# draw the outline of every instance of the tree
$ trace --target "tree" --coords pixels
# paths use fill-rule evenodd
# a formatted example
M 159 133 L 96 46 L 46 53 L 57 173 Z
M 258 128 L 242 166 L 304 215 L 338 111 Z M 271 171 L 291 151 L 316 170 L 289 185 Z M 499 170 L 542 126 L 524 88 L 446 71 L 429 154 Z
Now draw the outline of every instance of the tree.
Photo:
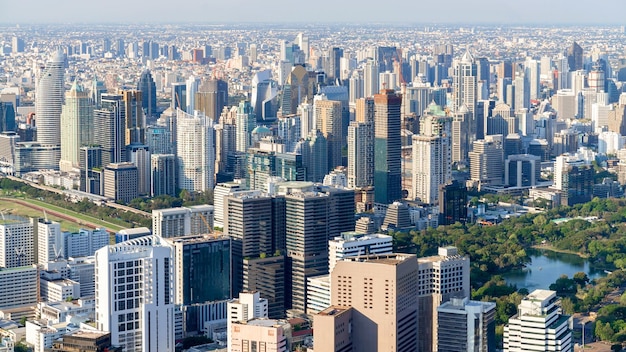
M 579 286 L 583 287 L 590 281 L 586 273 L 582 272 L 578 272 L 573 275 L 573 279 Z
M 601 322 L 603 321 L 598 321 L 596 325 L 595 332 L 595 334 L 600 340 L 605 341 L 609 341 L 613 338 L 614 332 L 609 322 L 603 323 Z
M 16 344 L 15 344 L 14 348 L 14 352 L 28 352 L 29 350 L 29 349 L 26 345 L 21 342 L 20 342 Z
M 550 285 L 549 288 L 551 290 L 556 291 L 558 296 L 564 296 L 573 295 L 577 292 L 577 288 L 576 283 L 573 279 L 569 279 L 567 275 L 563 275 L 557 279 L 555 283 Z

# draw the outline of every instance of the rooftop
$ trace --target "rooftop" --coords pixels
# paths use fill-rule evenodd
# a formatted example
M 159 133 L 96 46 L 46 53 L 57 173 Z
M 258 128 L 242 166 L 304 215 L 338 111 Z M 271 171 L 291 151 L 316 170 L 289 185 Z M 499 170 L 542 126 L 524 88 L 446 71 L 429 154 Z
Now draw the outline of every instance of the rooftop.
M 340 315 L 349 311 L 353 308 L 352 307 L 336 306 L 329 306 L 329 307 L 322 311 L 318 313 L 318 315 L 327 316 L 331 316 Z

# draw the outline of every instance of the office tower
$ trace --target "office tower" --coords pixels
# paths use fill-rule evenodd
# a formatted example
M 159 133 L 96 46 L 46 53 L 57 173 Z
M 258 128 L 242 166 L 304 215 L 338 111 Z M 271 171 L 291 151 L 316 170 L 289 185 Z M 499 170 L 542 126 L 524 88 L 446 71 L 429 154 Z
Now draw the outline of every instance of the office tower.
M 255 350 L 271 352 L 286 352 L 291 350 L 290 342 L 292 327 L 286 320 L 258 319 L 254 319 L 244 322 L 232 324 L 232 329 L 229 329 L 228 342 L 228 352 L 235 352 L 255 351 Z
M 205 235 L 193 235 L 181 237 L 170 238 L 166 240 L 173 247 L 176 273 L 175 278 L 176 304 L 187 305 L 229 299 L 231 295 L 231 239 L 225 236 L 217 237 Z
M 272 214 L 272 197 L 259 191 L 240 191 L 223 197 L 224 220 L 224 233 L 232 238 L 233 274 L 233 292 L 241 292 L 243 288 L 243 258 L 254 258 L 273 253 L 282 248 L 275 248 L 273 238 L 280 230 L 275 228 Z
M 23 39 L 18 37 L 14 36 L 11 43 L 12 45 L 12 53 L 20 53 L 24 52 L 25 44 Z
M 125 160 L 133 164 L 137 167 L 138 176 L 137 191 L 139 196 L 142 196 L 150 194 L 151 186 L 151 154 L 147 145 L 141 144 L 131 144 L 126 147 L 126 155 Z
M 312 101 L 316 83 L 311 73 L 302 65 L 296 65 L 287 76 L 286 81 L 283 87 L 283 94 L 281 104 L 281 108 L 283 115 L 296 114 L 299 105 L 307 101 Z
M 415 351 L 419 340 L 423 337 L 418 335 L 418 313 L 417 298 L 418 282 L 417 265 L 415 256 L 406 254 L 388 254 L 356 257 L 338 262 L 331 274 L 332 305 L 353 308 L 355 312 L 352 317 L 352 351 L 390 351 Z M 319 341 L 323 344 L 325 340 L 334 338 L 335 334 L 334 324 L 315 326 L 315 350 Z M 384 305 L 376 302 L 387 302 Z
M 465 105 L 463 105 L 453 114 L 450 125 L 450 134 L 451 138 L 448 138 L 450 145 L 449 147 L 450 151 L 450 162 L 455 165 L 465 165 L 467 162 L 467 157 L 470 147 L 469 141 L 470 139 L 467 132 L 469 128 L 471 115 L 469 111 Z
M 338 262 L 347 258 L 366 255 L 371 255 L 388 254 L 392 253 L 392 237 L 384 234 L 373 234 L 369 235 L 356 232 L 344 232 L 329 241 L 329 272 L 332 273 Z
M 0 132 L 12 132 L 16 131 L 15 108 L 13 102 L 8 102 L 0 101 Z
M 355 209 L 355 194 L 354 190 L 348 189 L 341 186 L 337 187 L 331 186 L 322 186 L 318 185 L 315 190 L 322 194 L 327 194 L 329 203 L 328 228 L 328 238 L 331 239 L 345 232 L 350 232 L 354 231 L 355 223 L 354 215 Z
M 95 75 L 90 88 L 90 96 L 92 100 L 91 102 L 93 105 L 95 110 L 96 109 L 101 107 L 101 98 L 102 94 L 106 93 L 107 89 L 105 85 L 105 81 L 99 80 L 98 79 Z
M 327 77 L 329 82 L 333 82 L 337 79 L 340 79 L 341 74 L 340 65 L 340 61 L 343 56 L 343 49 L 337 47 L 329 48 L 328 57 L 329 55 L 329 68 L 327 72 Z
M 483 140 L 478 140 L 473 143 L 473 151 L 469 153 L 470 165 L 470 179 L 477 184 L 479 189 L 485 185 L 498 185 L 502 184 L 504 154 L 502 146 L 501 136 L 498 135 L 499 138 L 492 138 L 496 136 L 488 136 Z
M 557 115 L 559 120 L 564 120 L 573 119 L 576 115 L 576 96 L 573 90 L 569 89 L 560 89 L 552 98 L 552 102 L 553 108 L 557 111 Z
M 153 154 L 171 154 L 175 151 L 172 147 L 171 138 L 172 131 L 166 126 L 148 126 L 146 130 L 146 144 L 148 145 L 149 151 Z
M 404 203 L 396 201 L 388 206 L 385 216 L 381 225 L 381 229 L 385 231 L 389 230 L 404 229 L 409 229 L 412 225 L 408 206 Z
M 540 168 L 541 158 L 537 156 L 528 154 L 520 154 L 516 155 L 511 155 L 506 158 L 504 166 L 505 173 L 504 174 L 504 185 L 514 187 L 532 187 L 536 186 L 540 178 L 541 166 Z
M 236 151 L 246 153 L 248 148 L 252 147 L 252 132 L 256 126 L 256 116 L 253 110 L 253 106 L 248 101 L 244 101 L 239 104 L 237 111 L 235 126 L 236 124 Z
M 530 84 L 529 79 L 525 72 L 521 72 L 517 72 L 514 81 L 513 79 L 514 95 L 514 101 L 513 108 L 515 112 L 521 109 L 530 109 Z
M 48 61 L 38 77 L 36 86 L 35 101 L 38 131 L 37 136 L 37 142 L 43 145 L 51 145 L 56 146 L 61 145 L 60 122 L 65 90 L 64 85 L 65 55 L 60 51 L 56 51 Z
M 588 74 L 587 80 L 589 88 L 594 90 L 597 94 L 598 93 L 605 91 L 605 73 L 602 69 L 599 63 L 595 62 L 593 68 Z
M 567 50 L 567 61 L 570 72 L 574 71 L 583 70 L 583 50 L 581 46 L 577 43 L 573 42 L 571 46 Z
M 477 100 L 484 100 L 490 98 L 490 87 L 491 83 L 490 74 L 491 76 L 489 59 L 485 57 L 475 59 L 477 70 Z
M 186 107 L 185 111 L 189 113 L 189 114 L 193 114 L 196 109 L 196 94 L 198 90 L 200 83 L 200 79 L 192 75 L 186 80 Z
M 529 85 L 529 99 L 533 100 L 537 100 L 542 98 L 541 89 L 540 69 L 539 62 L 528 57 L 524 63 L 524 74 Z
M 0 268 L 15 268 L 30 265 L 34 263 L 34 235 L 33 237 L 34 226 L 33 222 L 21 217 L 12 215 L 4 215 L 4 219 L 0 225 Z
M 355 308 L 333 305 L 314 315 L 314 348 L 319 350 L 332 352 L 353 351 L 353 342 L 358 335 L 357 332 L 352 329 L 353 325 L 353 317 L 355 313 Z M 373 345 L 369 348 L 375 348 Z
M 229 196 L 238 191 L 243 190 L 242 184 L 235 182 L 217 183 L 213 191 L 214 195 L 214 205 L 215 209 L 214 218 L 214 223 L 216 227 L 224 228 L 224 220 L 226 217 L 227 213 L 224 207 L 225 203 L 225 197 Z
M 560 155 L 566 153 L 575 153 L 578 149 L 579 132 L 573 129 L 565 129 L 553 134 L 553 144 L 552 142 L 553 155 Z M 598 152 L 602 152 L 607 153 L 607 143 L 602 143 L 603 137 L 604 135 L 611 134 L 611 132 L 601 132 L 599 135 L 599 142 Z
M 299 146 L 296 146 L 296 153 L 300 153 L 302 156 L 303 164 L 306 169 L 306 180 L 313 182 L 322 182 L 324 177 L 328 171 L 328 164 L 327 160 L 328 156 L 327 147 L 327 140 L 319 130 L 311 131 L 307 138 L 300 142 Z
M 156 89 L 156 85 L 152 75 L 149 69 L 147 69 L 142 72 L 136 89 L 141 93 L 141 106 L 143 110 L 144 116 L 148 118 L 154 118 L 157 114 L 157 106 Z
M 364 98 L 364 87 L 363 70 L 354 70 L 349 80 L 349 103 L 355 103 L 359 99 Z
M 250 292 L 259 292 L 260 296 L 268 300 L 268 317 L 272 319 L 284 318 L 286 309 L 291 305 L 287 300 L 288 296 L 287 277 L 290 273 L 287 266 L 285 255 L 279 255 L 269 256 L 265 257 L 243 259 L 243 291 Z
M 101 195 L 103 194 L 100 169 L 103 165 L 102 160 L 102 150 L 100 146 L 92 147 L 85 146 L 80 148 L 79 162 L 80 170 L 80 190 L 84 192 Z
M 178 175 L 178 188 L 187 190 L 191 192 L 202 192 L 213 189 L 214 185 L 214 158 L 215 156 L 213 144 L 213 126 L 211 120 L 202 113 L 197 113 L 194 115 L 189 114 L 179 109 L 177 113 L 177 165 L 179 170 Z
M 164 238 L 178 237 L 192 235 L 201 235 L 213 232 L 213 217 L 214 207 L 210 205 L 196 205 L 196 206 L 161 209 L 152 211 L 152 230 L 154 235 Z
M 561 190 L 561 204 L 570 206 L 590 201 L 592 196 L 593 178 L 594 172 L 593 168 L 582 159 L 574 154 L 565 154 L 557 156 L 554 167 L 554 188 Z
M 118 201 L 128 204 L 132 200 L 138 197 L 138 177 L 139 175 L 137 166 L 129 162 L 122 163 L 111 163 L 106 165 L 103 172 L 104 182 L 104 196 L 112 199 L 117 202 Z
M 384 90 L 374 96 L 375 124 L 374 122 L 375 133 L 375 140 L 374 144 L 375 152 L 375 171 L 374 175 L 375 197 L 375 202 L 381 204 L 389 204 L 394 201 L 402 198 L 401 189 L 401 146 L 400 133 L 401 127 L 400 110 L 402 102 L 402 96 L 397 94 L 392 90 Z
M 470 53 L 468 49 L 459 61 L 454 62 L 453 83 L 453 111 L 458 111 L 464 104 L 470 112 L 470 118 L 468 122 L 469 143 L 476 139 L 476 130 L 477 132 L 476 119 L 477 89 L 477 66 L 474 58 Z
M 374 60 L 370 58 L 366 61 L 365 65 L 363 82 L 364 86 L 364 97 L 368 98 L 374 96 L 379 90 L 379 82 L 378 84 L 379 75 L 378 66 Z
M 519 124 L 513 109 L 507 104 L 503 103 L 499 103 L 494 108 L 491 115 L 487 120 L 487 135 L 501 135 L 506 136 L 510 134 L 514 134 L 519 133 Z
M 109 244 L 110 240 L 109 234 L 105 228 L 97 228 L 93 230 L 81 229 L 77 232 L 63 232 L 62 235 L 63 241 L 60 247 L 57 243 L 57 250 L 63 249 L 62 255 L 64 259 L 73 258 L 77 258 L 93 256 L 97 250 Z
M 292 308 L 302 312 L 306 312 L 306 303 L 307 279 L 311 277 L 326 274 L 328 270 L 329 208 L 328 195 L 315 192 L 311 192 L 306 186 L 299 191 L 295 191 L 285 196 L 286 206 L 286 233 L 287 253 L 291 262 L 292 274 L 291 294 Z
M 180 109 L 186 112 L 187 104 L 187 94 L 186 87 L 187 89 L 186 83 L 182 82 L 171 83 L 171 108 L 175 110 Z M 188 113 L 193 114 L 193 111 Z
M 467 205 L 468 201 L 467 196 L 467 187 L 459 181 L 454 180 L 451 182 L 439 186 L 439 225 L 449 225 L 458 222 L 466 223 L 467 218 Z
M 478 352 L 496 352 L 495 329 L 495 316 L 496 304 L 492 302 L 471 301 L 467 298 L 453 298 L 448 302 L 444 303 L 437 308 L 438 318 L 438 351 L 443 352 L 455 352 L 459 351 Z
M 148 236 L 105 247 L 95 253 L 96 267 L 96 326 L 99 331 L 111 332 L 111 341 L 113 345 L 122 347 L 126 351 L 174 351 L 175 342 L 174 337 L 174 260 L 172 248 L 162 239 L 156 236 Z
M 352 121 L 348 128 L 348 158 L 347 179 L 349 188 L 355 188 L 370 187 L 374 185 L 374 127 L 372 122 L 362 122 Z
M 299 47 L 303 52 L 305 56 L 305 59 L 308 60 L 310 52 L 309 47 L 309 38 L 301 32 L 297 35 L 295 40 L 295 44 L 299 46 Z
M 254 113 L 258 121 L 272 120 L 276 117 L 276 113 L 278 101 L 278 86 L 277 82 L 271 79 L 271 70 L 256 72 L 252 80 L 251 103 Z
M 437 204 L 439 195 L 438 191 L 440 185 L 447 183 L 451 178 L 451 162 L 450 143 L 449 139 L 451 122 L 449 117 L 447 117 L 440 107 L 433 105 L 426 115 L 422 116 L 420 123 L 420 134 L 412 136 L 413 160 L 413 196 L 417 199 L 426 204 Z
M 101 147 L 102 153 L 102 165 L 106 165 L 110 163 L 118 163 L 123 162 L 125 142 L 126 110 L 122 95 L 106 94 L 102 94 L 102 107 L 94 111 L 94 142 Z
M 535 350 L 548 351 L 573 351 L 572 333 L 570 329 L 571 317 L 562 314 L 558 305 L 559 301 L 555 291 L 537 289 L 522 299 L 518 307 L 518 313 L 509 319 L 508 323 L 504 328 L 504 351 L 509 352 Z
M 459 298 L 470 297 L 469 272 L 470 263 L 469 258 L 459 255 L 456 247 L 440 247 L 437 256 L 418 258 L 419 276 L 420 285 L 418 289 L 419 323 L 419 330 L 418 351 L 435 351 L 437 347 L 437 334 L 438 322 L 437 307 L 453 298 Z
M 217 178 L 216 182 L 222 182 L 234 179 L 234 175 L 231 169 L 232 169 L 234 165 L 228 163 L 228 158 L 236 153 L 237 141 L 237 133 L 236 118 L 238 107 L 233 107 L 229 110 L 225 110 L 219 120 L 219 124 L 215 125 L 215 134 L 216 138 L 215 142 L 216 158 L 216 170 Z
M 161 195 L 168 195 L 173 197 L 176 196 L 176 178 L 177 174 L 176 161 L 176 156 L 173 154 L 151 154 L 150 175 L 150 185 L 151 187 L 150 196 L 155 197 Z
M 37 223 L 37 263 L 41 265 L 60 258 L 67 258 L 65 255 L 64 240 L 64 236 L 61 230 L 61 225 L 57 222 L 50 221 L 46 219 L 39 219 Z
M 16 307 L 33 306 L 37 304 L 39 295 L 38 286 L 39 271 L 35 265 L 25 265 L 23 266 L 15 267 L 11 270 L 0 270 L 0 309 L 14 308 Z M 0 252 L 0 259 L 3 257 Z
M 327 142 L 328 162 L 327 171 L 332 170 L 334 167 L 342 165 L 342 153 L 343 140 L 344 140 L 342 132 L 342 117 L 341 102 L 328 100 L 315 100 L 314 105 L 314 111 L 317 129 L 323 134 Z
M 145 144 L 145 138 L 146 120 L 143 113 L 141 100 L 143 92 L 134 90 L 125 90 L 121 92 L 126 114 L 125 119 L 125 146 L 132 144 Z
M 79 168 L 80 151 L 80 147 L 94 143 L 94 107 L 89 95 L 81 86 L 74 82 L 70 90 L 65 93 L 65 102 L 62 109 L 60 120 L 61 128 L 60 133 L 62 142 L 61 145 L 61 159 L 59 167 L 62 172 L 68 172 L 75 168 Z
M 199 85 L 198 90 L 195 96 L 195 109 L 203 112 L 214 121 L 218 121 L 224 107 L 228 106 L 228 84 L 226 81 L 219 79 L 213 79 L 204 81 Z

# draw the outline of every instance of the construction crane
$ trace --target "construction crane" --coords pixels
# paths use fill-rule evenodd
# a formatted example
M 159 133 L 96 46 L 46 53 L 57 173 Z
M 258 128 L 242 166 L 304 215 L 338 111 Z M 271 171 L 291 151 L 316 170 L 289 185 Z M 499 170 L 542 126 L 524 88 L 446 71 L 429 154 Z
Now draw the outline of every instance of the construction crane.
M 198 213 L 198 214 L 204 223 L 208 230 L 210 235 L 214 239 L 218 238 L 218 235 L 214 233 L 212 228 L 210 226 L 204 215 L 202 213 Z

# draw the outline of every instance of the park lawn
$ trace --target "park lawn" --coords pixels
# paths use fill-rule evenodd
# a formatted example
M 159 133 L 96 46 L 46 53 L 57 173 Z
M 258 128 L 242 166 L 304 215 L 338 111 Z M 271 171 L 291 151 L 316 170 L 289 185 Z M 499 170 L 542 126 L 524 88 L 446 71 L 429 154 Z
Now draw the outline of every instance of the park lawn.
M 84 214 L 50 204 L 38 200 L 27 198 L 29 199 L 21 199 L 24 201 L 36 205 L 71 216 L 84 221 L 92 223 L 105 228 L 109 230 L 117 232 L 125 228 L 132 228 L 133 225 L 118 219 L 110 218 L 106 220 L 101 220 L 97 218 Z
M 44 216 L 43 212 L 6 200 L 0 199 L 0 213 L 8 214 L 17 215 L 25 217 L 32 217 L 43 218 Z M 78 232 L 78 231 L 82 226 L 77 223 L 73 222 L 53 216 L 48 213 L 48 219 L 55 221 L 60 223 L 62 231 Z

